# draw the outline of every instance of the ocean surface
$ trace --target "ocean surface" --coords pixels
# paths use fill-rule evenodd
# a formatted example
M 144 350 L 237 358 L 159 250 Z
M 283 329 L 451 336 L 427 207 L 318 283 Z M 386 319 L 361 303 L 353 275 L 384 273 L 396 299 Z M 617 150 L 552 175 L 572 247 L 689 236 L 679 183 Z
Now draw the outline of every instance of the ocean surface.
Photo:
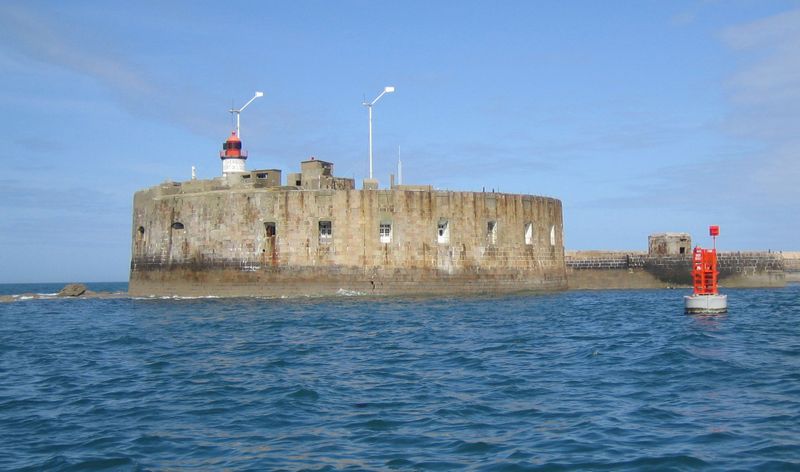
M 574 292 L 477 298 L 414 298 L 374 299 L 359 297 L 283 300 L 251 299 L 42 299 L 0 304 L 0 470 L 556 470 L 800 470 L 800 285 L 780 290 L 728 290 L 730 312 L 723 316 L 684 316 L 682 290 Z M 0 294 L 55 293 L 62 285 L 0 285 Z M 125 284 L 89 284 L 93 290 L 125 290 Z

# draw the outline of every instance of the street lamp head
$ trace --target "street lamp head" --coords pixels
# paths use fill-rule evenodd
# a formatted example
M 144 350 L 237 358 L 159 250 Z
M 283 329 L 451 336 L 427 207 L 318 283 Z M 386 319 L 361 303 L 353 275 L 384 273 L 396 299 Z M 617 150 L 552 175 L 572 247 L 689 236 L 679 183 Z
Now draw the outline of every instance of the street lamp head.
M 261 97 L 265 94 L 263 92 L 259 91 L 258 90 L 255 94 L 256 97 Z
M 386 86 L 384 90 L 385 93 L 391 93 L 395 92 L 395 87 L 393 86 Z

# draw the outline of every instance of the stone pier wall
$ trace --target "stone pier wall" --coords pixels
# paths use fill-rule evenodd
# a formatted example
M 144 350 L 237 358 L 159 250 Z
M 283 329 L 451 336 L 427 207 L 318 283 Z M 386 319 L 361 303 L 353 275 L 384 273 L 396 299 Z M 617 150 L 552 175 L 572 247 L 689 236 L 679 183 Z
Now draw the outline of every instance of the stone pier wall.
M 570 251 L 564 256 L 570 289 L 645 288 L 690 287 L 692 283 L 691 278 L 691 255 L 656 256 L 641 252 Z M 720 252 L 718 256 L 718 266 L 720 274 L 719 283 L 721 287 L 777 287 L 785 285 L 786 281 L 784 259 L 781 254 L 765 252 Z
M 785 251 L 781 253 L 784 261 L 784 268 L 786 275 L 786 282 L 800 283 L 800 252 L 787 252 Z

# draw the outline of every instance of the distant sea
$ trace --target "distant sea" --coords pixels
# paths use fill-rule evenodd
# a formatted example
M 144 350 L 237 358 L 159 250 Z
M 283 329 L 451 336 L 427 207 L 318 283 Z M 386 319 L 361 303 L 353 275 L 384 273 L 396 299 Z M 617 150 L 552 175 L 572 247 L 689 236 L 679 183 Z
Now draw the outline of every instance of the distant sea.
M 604 470 L 800 470 L 800 285 L 782 289 L 728 290 L 730 311 L 726 316 L 684 316 L 682 290 L 570 292 L 525 296 L 379 299 L 351 297 L 308 299 L 39 299 L 0 304 L 0 470 Z M 0 285 L 0 294 L 56 293 L 64 284 Z M 92 290 L 125 290 L 125 284 L 89 284 Z

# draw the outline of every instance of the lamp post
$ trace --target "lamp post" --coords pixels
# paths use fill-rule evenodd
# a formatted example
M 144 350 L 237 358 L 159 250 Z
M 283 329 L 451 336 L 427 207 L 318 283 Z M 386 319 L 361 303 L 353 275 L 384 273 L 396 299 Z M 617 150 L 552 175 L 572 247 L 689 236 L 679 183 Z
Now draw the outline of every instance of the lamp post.
M 373 166 L 372 133 L 372 107 L 384 94 L 388 93 L 392 93 L 396 90 L 394 86 L 386 86 L 382 92 L 371 102 L 363 102 L 362 105 L 368 107 L 369 123 L 369 179 L 373 179 Z
M 240 130 L 240 113 L 250 104 L 257 98 L 261 97 L 265 94 L 261 91 L 257 91 L 254 96 L 254 97 L 249 100 L 245 105 L 238 109 L 230 109 L 229 112 L 236 115 L 236 133 L 240 140 L 241 139 Z

